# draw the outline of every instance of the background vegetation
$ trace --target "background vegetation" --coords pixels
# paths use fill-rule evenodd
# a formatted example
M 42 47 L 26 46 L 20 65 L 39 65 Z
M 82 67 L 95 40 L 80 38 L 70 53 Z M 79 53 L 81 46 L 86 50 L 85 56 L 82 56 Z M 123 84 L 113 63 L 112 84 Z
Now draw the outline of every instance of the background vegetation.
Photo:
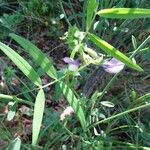
M 90 0 L 34 0 L 30 1 L 20 0 L 0 0 L 0 42 L 0 50 L 0 89 L 0 149 L 15 150 L 28 150 L 32 149 L 47 150 L 55 149 L 66 150 L 71 149 L 78 150 L 82 149 L 97 150 L 105 150 L 150 149 L 150 113 L 149 109 L 150 91 L 150 49 L 149 45 L 150 41 L 150 22 L 149 17 L 134 19 L 126 19 L 106 18 L 102 16 L 95 15 L 97 11 L 107 8 L 140 8 L 149 9 L 150 5 L 150 0 L 102 0 L 98 2 L 94 0 L 89 6 Z M 114 75 L 106 72 L 102 68 L 103 64 L 111 59 L 112 57 L 116 57 L 127 65 L 124 70 Z M 110 48 L 97 44 L 99 40 L 98 37 L 106 41 L 121 52 L 130 58 L 110 53 Z M 70 70 L 68 66 L 77 62 L 80 61 L 80 67 L 75 71 Z M 63 59 L 69 57 L 77 61 L 69 63 Z M 141 68 L 134 66 L 134 60 Z M 143 73 L 133 69 L 140 70 L 142 67 Z M 43 110 L 44 114 L 42 119 Z

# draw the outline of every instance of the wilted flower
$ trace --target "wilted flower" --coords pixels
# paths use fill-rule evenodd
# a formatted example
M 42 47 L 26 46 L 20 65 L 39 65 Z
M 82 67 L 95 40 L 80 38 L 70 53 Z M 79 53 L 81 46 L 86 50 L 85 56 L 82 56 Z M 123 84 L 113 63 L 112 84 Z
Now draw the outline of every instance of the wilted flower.
M 60 120 L 62 121 L 68 116 L 69 116 L 74 113 L 74 111 L 72 107 L 70 106 L 68 106 L 63 112 L 60 116 Z
M 69 65 L 68 69 L 71 71 L 76 71 L 78 68 L 80 64 L 79 60 L 78 59 L 74 60 L 69 57 L 65 57 L 64 59 L 63 57 L 64 62 L 68 63 Z
M 114 58 L 113 58 L 109 61 L 104 63 L 103 66 L 103 67 L 106 72 L 114 74 L 120 72 L 124 67 L 124 63 L 121 62 Z

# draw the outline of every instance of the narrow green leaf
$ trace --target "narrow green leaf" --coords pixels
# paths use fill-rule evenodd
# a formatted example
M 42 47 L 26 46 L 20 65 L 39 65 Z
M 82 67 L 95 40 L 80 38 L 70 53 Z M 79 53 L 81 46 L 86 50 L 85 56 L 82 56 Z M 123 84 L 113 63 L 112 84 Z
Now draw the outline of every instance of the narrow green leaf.
M 137 43 L 136 39 L 132 34 L 132 41 L 133 47 L 136 51 L 137 47 Z
M 104 106 L 109 107 L 110 107 L 110 108 L 115 106 L 112 102 L 106 101 L 101 101 L 100 103 Z
M 42 82 L 39 76 L 38 75 L 28 62 L 24 59 L 17 53 L 12 49 L 6 45 L 0 42 L 0 49 L 9 57 L 22 72 L 36 85 L 39 86 L 43 83 Z
M 89 30 L 93 20 L 94 13 L 96 12 L 97 8 L 96 9 L 97 5 L 98 5 L 96 0 L 88 0 L 87 8 L 87 12 L 86 17 L 87 15 L 86 22 L 86 26 L 87 30 Z
M 108 9 L 104 9 L 97 12 L 97 14 L 101 17 L 109 18 L 113 18 L 128 19 L 143 18 L 150 18 L 150 9 L 134 8 L 112 8 Z
M 119 60 L 128 66 L 134 69 L 139 71 L 143 71 L 143 69 L 141 67 L 136 64 L 125 55 L 118 50 L 116 49 L 115 48 L 105 41 L 96 36 L 96 35 L 89 33 L 89 37 L 92 42 L 94 43 L 105 52 L 110 55 Z
M 20 150 L 21 148 L 21 140 L 18 136 L 9 146 L 6 150 Z
M 36 147 L 37 142 L 41 126 L 42 122 L 43 115 L 44 111 L 45 101 L 45 97 L 43 89 L 40 89 L 40 90 L 37 95 L 34 108 L 33 120 L 32 133 L 33 131 L 32 136 L 32 146 L 35 147 Z
M 72 91 L 68 86 L 68 85 L 61 81 L 60 84 L 60 88 L 62 89 L 63 93 L 65 96 L 70 105 L 74 110 L 76 114 L 80 121 L 82 127 L 85 132 L 86 129 L 86 123 L 85 116 L 83 112 L 83 110 L 81 106 L 81 102 L 76 97 Z
M 57 74 L 56 70 L 53 65 L 52 62 L 53 61 L 48 58 L 47 57 L 43 52 L 42 54 L 42 51 L 29 41 L 26 39 L 15 34 L 11 33 L 9 36 L 12 38 L 22 46 L 34 59 L 37 65 L 38 63 L 39 67 L 40 65 L 41 67 L 51 78 L 55 79 L 57 78 Z

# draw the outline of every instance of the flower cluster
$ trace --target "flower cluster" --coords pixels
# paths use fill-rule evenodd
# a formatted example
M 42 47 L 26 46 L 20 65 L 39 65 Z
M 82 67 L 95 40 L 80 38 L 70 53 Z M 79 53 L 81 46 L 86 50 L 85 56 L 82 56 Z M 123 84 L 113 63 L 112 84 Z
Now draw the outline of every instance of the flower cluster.
M 105 64 L 104 62 L 102 66 L 106 72 L 113 74 L 115 74 L 121 71 L 124 67 L 124 63 L 121 62 L 114 58 L 110 59 L 112 60 L 106 61 Z M 71 71 L 76 71 L 78 68 L 80 64 L 79 60 L 78 59 L 74 60 L 69 57 L 66 57 L 62 60 L 64 60 L 64 62 L 68 63 L 69 67 L 67 68 Z

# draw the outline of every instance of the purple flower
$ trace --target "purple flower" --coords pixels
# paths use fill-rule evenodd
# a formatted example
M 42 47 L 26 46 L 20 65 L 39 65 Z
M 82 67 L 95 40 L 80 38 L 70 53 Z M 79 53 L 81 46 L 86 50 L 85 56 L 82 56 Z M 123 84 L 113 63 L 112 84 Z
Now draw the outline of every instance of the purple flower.
M 124 63 L 121 62 L 114 58 L 113 58 L 109 61 L 104 63 L 103 66 L 103 67 L 106 72 L 114 74 L 120 72 L 124 67 Z
M 69 57 L 65 57 L 64 59 L 63 57 L 64 62 L 68 63 L 69 65 L 68 69 L 71 71 L 76 71 L 78 68 L 80 64 L 79 60 L 78 59 L 74 60 Z

